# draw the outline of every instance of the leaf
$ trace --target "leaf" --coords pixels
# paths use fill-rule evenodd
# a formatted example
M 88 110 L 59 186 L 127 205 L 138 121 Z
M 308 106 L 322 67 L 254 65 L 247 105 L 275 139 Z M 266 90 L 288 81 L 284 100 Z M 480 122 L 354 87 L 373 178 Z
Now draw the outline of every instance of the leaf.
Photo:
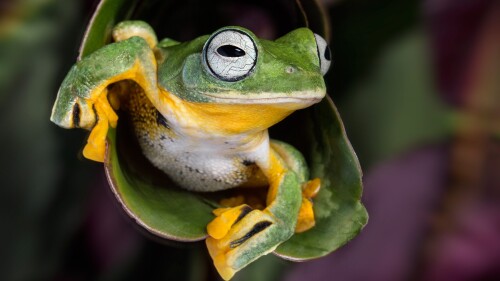
M 112 28 L 119 22 L 129 18 L 134 8 L 140 0 L 101 0 L 87 28 L 81 45 L 79 59 L 93 52 L 110 42 Z
M 324 37 L 328 43 L 330 40 L 330 27 L 326 12 L 322 5 L 316 0 L 296 0 L 296 3 L 305 23 L 305 26 Z
M 322 178 L 322 188 L 315 201 L 315 211 L 317 215 L 317 226 L 310 231 L 296 235 L 276 249 L 276 254 L 287 259 L 298 260 L 310 259 L 322 256 L 338 248 L 356 235 L 366 223 L 368 214 L 360 202 L 361 192 L 361 172 L 356 156 L 347 139 L 341 120 L 331 100 L 327 98 L 320 104 L 303 112 L 306 122 L 304 129 L 309 134 L 301 134 L 299 138 L 307 137 L 305 151 L 310 150 L 310 165 L 312 176 Z M 121 117 L 118 128 L 109 131 L 107 157 L 105 163 L 105 167 L 112 190 L 127 214 L 148 231 L 159 237 L 180 241 L 195 241 L 204 239 L 206 235 L 205 227 L 213 219 L 212 210 L 217 207 L 220 198 L 226 197 L 227 193 L 223 192 L 204 194 L 189 192 L 179 188 L 164 174 L 152 166 L 142 155 L 134 136 L 129 132 L 126 120 Z M 108 42 L 111 28 L 117 21 L 126 19 L 131 15 L 138 1 L 126 0 L 105 0 L 100 3 L 87 31 L 81 50 L 81 56 L 87 55 Z M 320 29 L 319 33 L 327 33 L 324 16 L 316 2 L 303 0 L 300 10 L 309 16 L 315 26 Z M 295 125 L 287 122 L 288 130 Z
M 216 203 L 211 203 L 197 194 L 179 188 L 144 158 L 137 143 L 126 140 L 134 140 L 134 135 L 127 135 L 123 120 L 121 120 L 118 130 L 110 130 L 108 134 L 108 152 L 105 167 L 111 188 L 117 199 L 130 217 L 137 223 L 153 234 L 163 238 L 179 241 L 194 241 L 203 240 L 206 236 L 205 226 L 214 218 L 211 212 Z
M 348 140 L 339 115 L 331 99 L 328 97 L 318 105 L 308 110 L 309 116 L 309 124 L 311 151 L 311 178 L 318 177 L 322 180 L 321 189 L 314 201 L 314 209 L 316 217 L 316 226 L 307 232 L 296 234 L 289 240 L 278 247 L 275 254 L 284 258 L 294 260 L 305 260 L 323 256 L 343 245 L 358 234 L 367 221 L 368 217 L 365 208 L 360 202 L 362 190 L 361 171 L 357 158 Z
M 315 200 L 315 211 L 317 218 L 317 225 L 312 229 L 304 233 L 295 235 L 276 250 L 277 255 L 287 259 L 300 260 L 315 258 L 326 255 L 344 244 L 355 236 L 367 222 L 367 214 L 360 202 L 362 188 L 361 181 L 361 171 L 357 159 L 347 138 L 342 124 L 332 101 L 328 98 L 319 105 L 306 112 L 309 117 L 307 129 L 310 131 L 312 148 L 312 162 L 310 166 L 312 177 L 322 178 L 322 188 Z M 211 194 L 194 193 L 179 188 L 162 172 L 153 167 L 142 155 L 133 135 L 129 132 L 126 120 L 122 119 L 117 130 L 110 130 L 108 144 L 108 156 L 106 160 L 106 170 L 111 187 L 118 200 L 129 216 L 150 232 L 160 237 L 180 241 L 195 241 L 204 239 L 206 235 L 205 227 L 213 219 L 212 210 L 227 193 L 222 192 Z

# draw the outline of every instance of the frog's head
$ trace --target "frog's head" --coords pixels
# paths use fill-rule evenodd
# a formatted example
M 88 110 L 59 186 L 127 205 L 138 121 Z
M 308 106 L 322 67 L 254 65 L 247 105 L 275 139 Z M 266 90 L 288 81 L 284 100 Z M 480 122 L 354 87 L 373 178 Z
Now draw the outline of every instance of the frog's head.
M 329 69 L 331 58 L 330 52 L 324 39 L 306 28 L 297 29 L 274 41 L 260 39 L 247 29 L 232 26 L 220 29 L 209 36 L 203 36 L 189 42 L 174 45 L 171 40 L 162 41 L 158 44 L 160 56 L 158 74 L 160 87 L 196 109 L 197 114 L 208 123 L 213 122 L 218 123 L 223 122 L 226 128 L 229 118 L 237 121 L 234 127 L 226 130 L 234 132 L 268 128 L 278 122 L 294 111 L 311 105 L 318 102 L 325 96 L 326 92 L 323 76 Z M 210 118 L 219 118 L 211 121 Z

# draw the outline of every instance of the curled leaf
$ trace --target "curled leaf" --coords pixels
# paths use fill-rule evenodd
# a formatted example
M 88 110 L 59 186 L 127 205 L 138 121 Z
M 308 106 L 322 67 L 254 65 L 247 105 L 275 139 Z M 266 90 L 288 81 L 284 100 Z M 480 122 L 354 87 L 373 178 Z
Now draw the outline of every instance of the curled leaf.
M 361 172 L 357 158 L 346 136 L 341 120 L 331 99 L 327 97 L 323 102 L 300 113 L 303 134 L 295 136 L 302 145 L 301 149 L 308 159 L 312 178 L 321 178 L 322 186 L 314 201 L 314 209 L 316 216 L 316 226 L 308 231 L 295 235 L 276 249 L 277 255 L 290 260 L 305 260 L 323 256 L 338 248 L 354 237 L 367 222 L 367 213 L 360 201 L 362 189 Z M 144 158 L 134 137 L 130 132 L 125 118 L 120 117 L 118 128 L 109 130 L 105 168 L 111 188 L 127 214 L 150 233 L 163 238 L 180 241 L 197 241 L 206 238 L 206 226 L 214 217 L 211 211 L 219 206 L 220 199 L 225 198 L 233 191 L 204 194 L 191 192 L 179 188 L 164 174 L 158 170 Z M 88 54 L 106 44 L 109 39 L 109 33 L 113 25 L 132 16 L 139 1 L 129 0 L 102 0 L 89 26 L 81 48 L 81 56 Z M 326 21 L 316 1 L 301 0 L 300 12 L 312 20 L 312 25 L 322 26 L 318 33 L 327 33 Z M 287 120 L 282 127 L 289 131 L 298 126 Z M 141 1 L 143 5 L 155 1 Z

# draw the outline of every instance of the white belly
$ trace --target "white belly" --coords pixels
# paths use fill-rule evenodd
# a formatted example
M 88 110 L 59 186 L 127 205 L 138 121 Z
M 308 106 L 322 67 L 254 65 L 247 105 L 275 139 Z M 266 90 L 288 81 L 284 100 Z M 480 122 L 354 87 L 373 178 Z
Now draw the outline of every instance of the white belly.
M 164 136 L 151 139 L 150 137 L 139 138 L 139 142 L 145 156 L 158 168 L 164 172 L 181 187 L 188 190 L 197 191 L 216 191 L 228 189 L 236 187 L 245 182 L 256 173 L 258 169 L 254 163 L 259 159 L 267 155 L 265 151 L 267 146 L 264 144 L 269 142 L 266 135 L 266 140 L 253 148 L 242 151 L 238 146 L 233 146 L 226 141 L 216 142 L 207 142 L 209 141 L 166 137 Z

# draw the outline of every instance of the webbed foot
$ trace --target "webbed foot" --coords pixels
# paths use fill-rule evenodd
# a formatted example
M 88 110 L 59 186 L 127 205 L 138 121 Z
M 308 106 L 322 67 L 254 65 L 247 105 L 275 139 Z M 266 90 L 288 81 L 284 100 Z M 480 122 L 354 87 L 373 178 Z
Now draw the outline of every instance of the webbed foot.
M 296 226 L 295 231 L 297 233 L 303 232 L 308 230 L 315 226 L 315 219 L 314 215 L 312 199 L 316 196 L 319 191 L 321 186 L 321 182 L 319 178 L 316 178 L 306 182 L 302 186 L 302 203 L 300 208 Z
M 85 158 L 96 161 L 100 162 L 104 162 L 105 154 L 106 142 L 106 138 L 109 126 L 115 128 L 117 124 L 118 117 L 109 103 L 107 96 L 107 90 L 104 91 L 95 102 L 94 105 L 97 121 L 96 125 L 92 129 L 85 146 L 83 150 L 83 154 Z
M 207 248 L 216 268 L 223 279 L 228 280 L 238 271 L 259 257 L 273 251 L 282 242 L 290 237 L 293 233 L 293 228 L 291 229 L 278 220 L 268 211 L 253 210 L 247 205 L 242 205 L 237 207 L 216 209 L 213 213 L 217 216 L 207 227 L 209 236 L 206 240 Z

